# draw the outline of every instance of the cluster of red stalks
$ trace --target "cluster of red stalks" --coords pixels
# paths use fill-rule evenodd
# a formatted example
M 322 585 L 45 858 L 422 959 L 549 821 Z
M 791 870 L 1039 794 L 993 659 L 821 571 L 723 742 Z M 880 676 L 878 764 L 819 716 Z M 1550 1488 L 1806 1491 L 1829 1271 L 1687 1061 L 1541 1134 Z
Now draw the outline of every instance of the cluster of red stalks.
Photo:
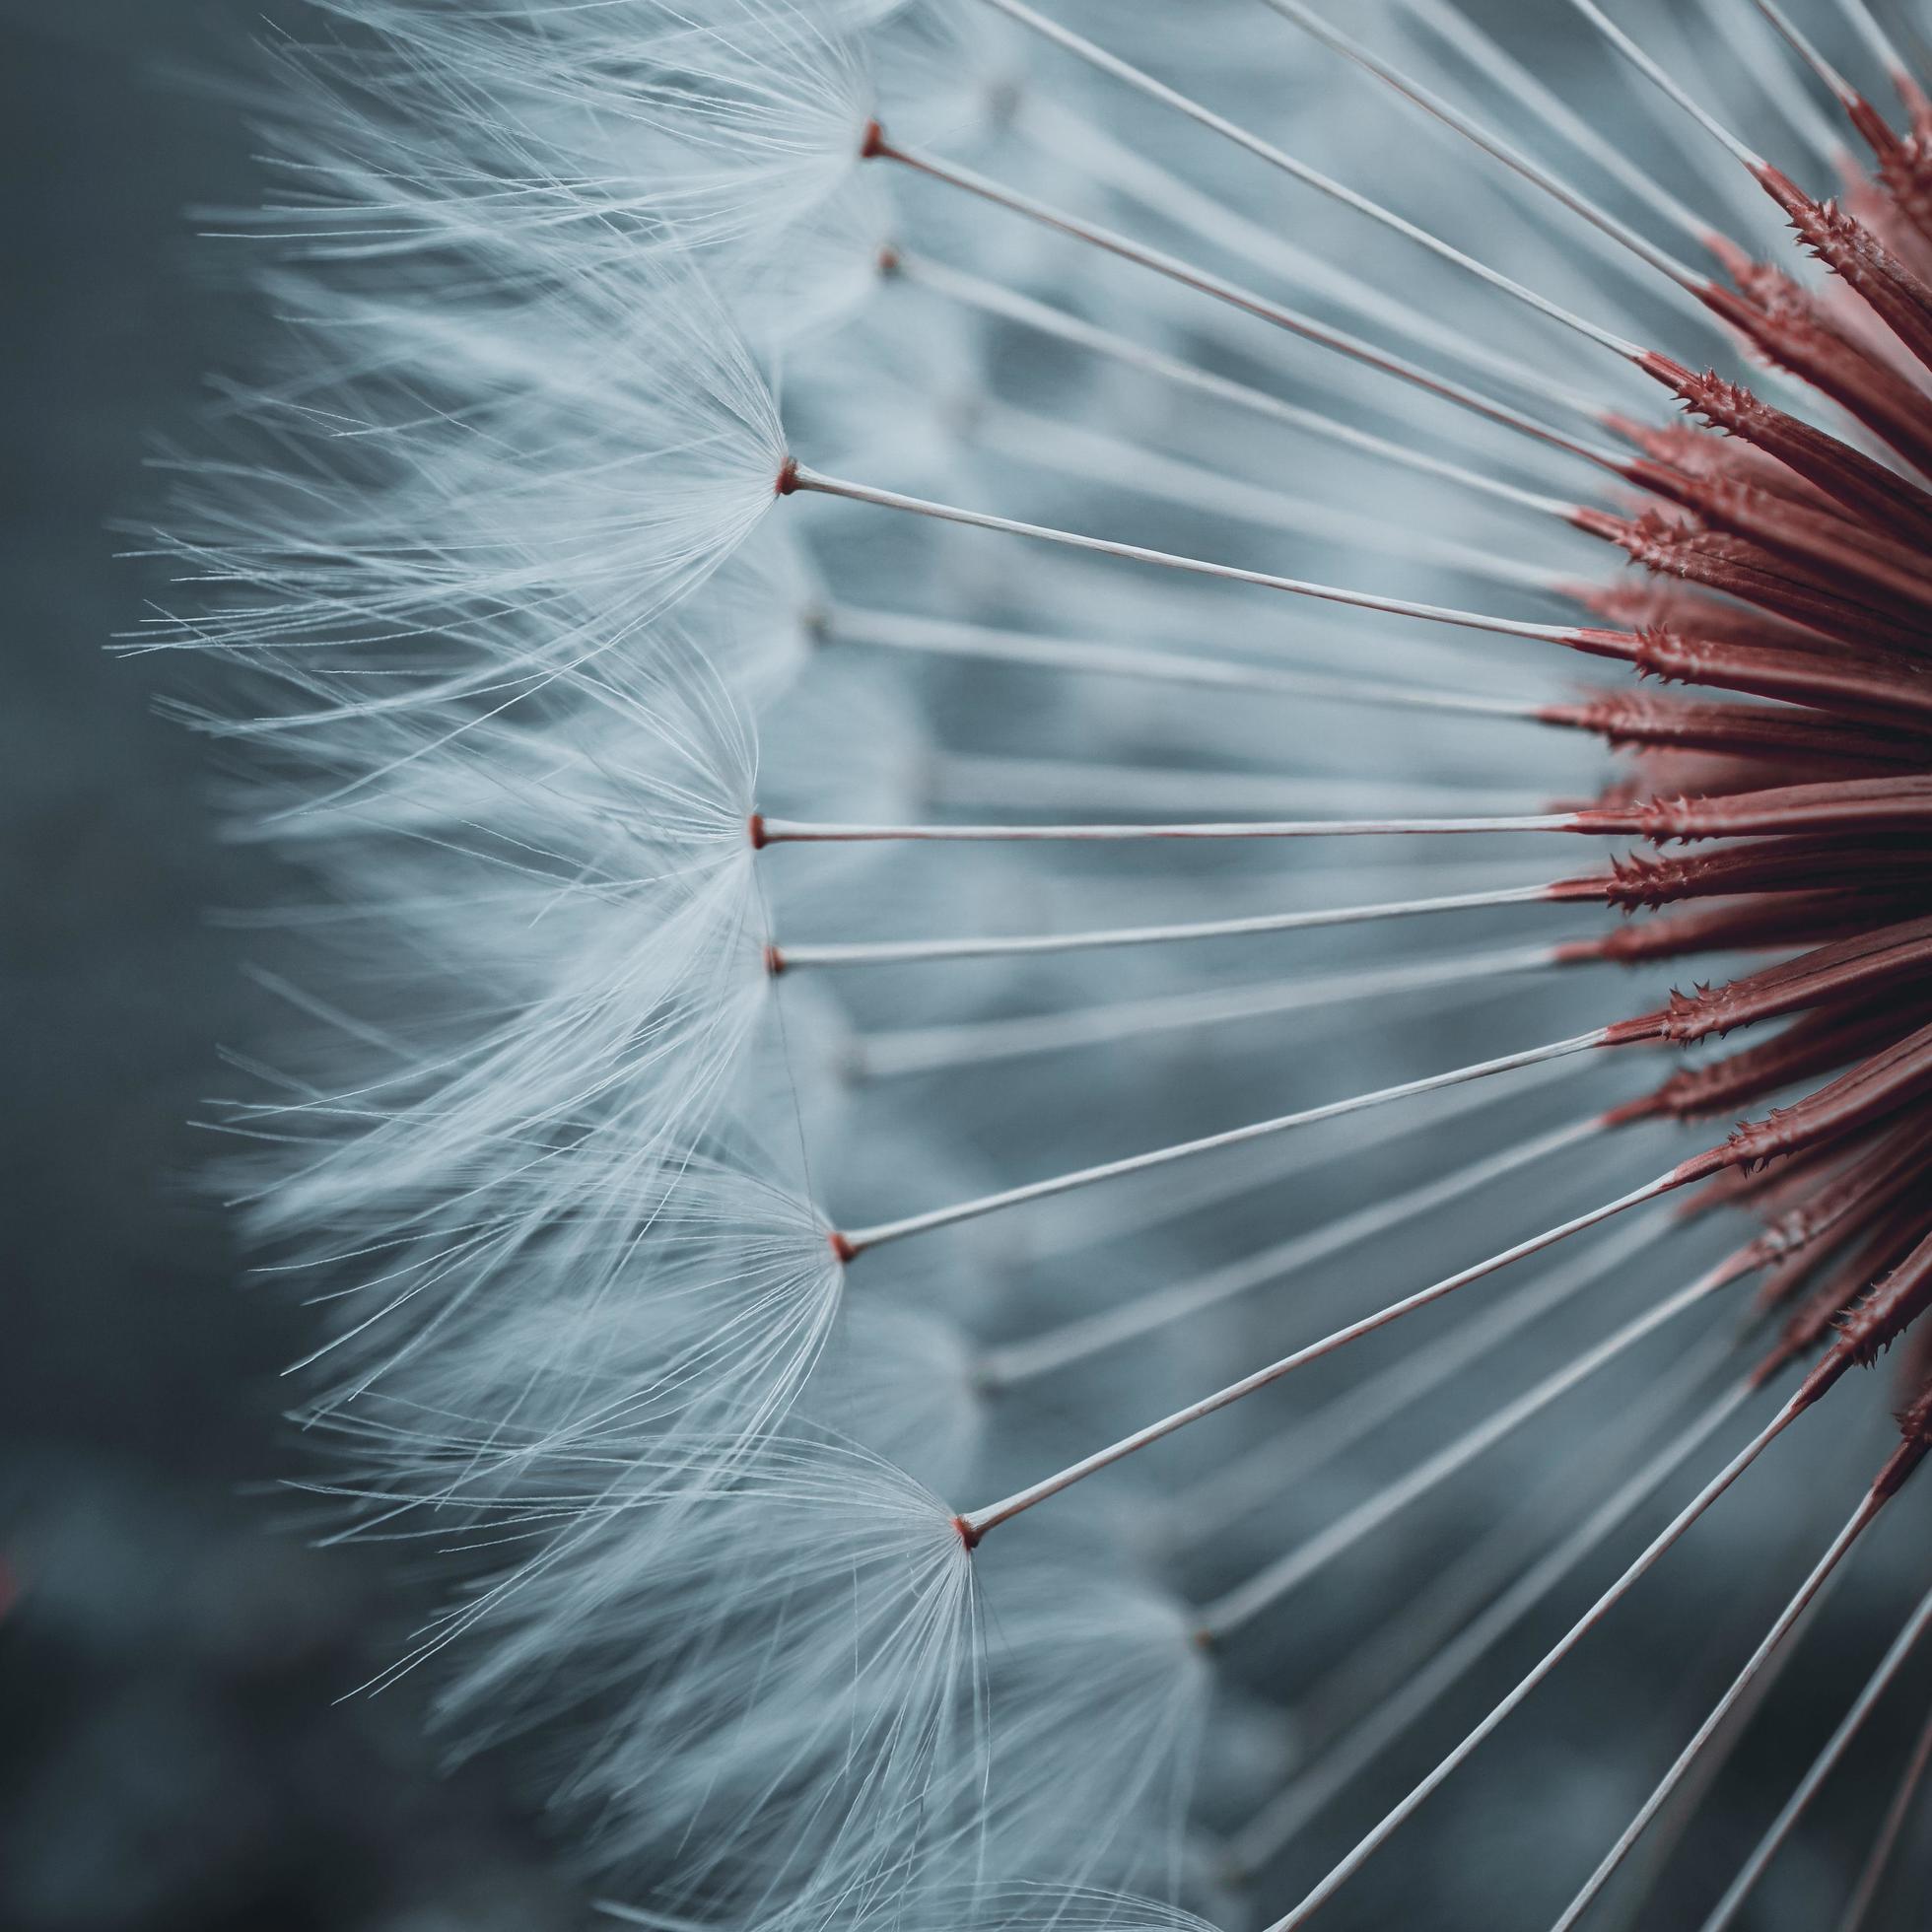
M 1367 909 L 1367 918 L 1484 903 L 1599 903 L 1628 916 L 1601 937 L 1552 949 L 1549 964 L 1769 954 L 1770 961 L 1572 1040 L 829 1239 L 842 1264 L 885 1242 L 1324 1118 L 1576 1052 L 1705 1043 L 1773 1022 L 1763 1043 L 1721 1049 L 1594 1124 L 1732 1119 L 1730 1135 L 1638 1190 L 1414 1293 L 956 1522 L 965 1545 L 1102 1469 L 1431 1301 L 1636 1205 L 1688 1190 L 1686 1212 L 1743 1206 L 1763 1228 L 1687 1294 L 1761 1276 L 1760 1308 L 1781 1323 L 1748 1387 L 1810 1364 L 1795 1394 L 1525 1681 L 1272 1932 L 1299 1927 L 1771 1440 L 1857 1365 L 1871 1365 L 1932 1306 L 1932 101 L 1897 73 L 1911 131 L 1902 136 L 1794 36 L 1874 153 L 1838 203 L 1816 200 L 1708 117 L 1590 0 L 1576 7 L 1753 173 L 1830 276 L 1819 292 L 1713 234 L 1703 238 L 1728 287 L 1685 269 L 1383 64 L 1300 0 L 1268 3 L 1484 147 L 1696 297 L 1757 359 L 1807 382 L 1848 423 L 1837 436 L 1712 373 L 1698 373 L 1560 310 L 1382 211 L 1368 211 L 1641 371 L 1682 403 L 1686 418 L 1660 428 L 1599 412 L 1615 448 L 1572 439 L 1183 261 L 865 129 L 863 158 L 913 170 L 1582 458 L 1630 493 L 1621 510 L 1519 499 L 1627 552 L 1648 581 L 1571 588 L 1589 623 L 1530 624 L 1280 577 L 932 503 L 785 463 L 776 493 L 813 492 L 1333 603 L 1559 646 L 1693 692 L 1609 693 L 1512 716 L 1596 734 L 1629 755 L 1628 777 L 1604 796 L 1529 817 L 1114 825 L 816 825 L 753 816 L 755 848 L 805 841 L 1273 838 L 1513 831 L 1635 839 L 1648 848 L 1595 872 L 1514 892 Z M 1831 1568 L 1932 1446 L 1932 1321 L 1905 1349 L 1899 1447 L 1765 1644 L 1779 1642 Z M 997 9 L 1300 180 L 1331 190 L 1309 169 L 1015 0 L 990 0 Z M 953 946 L 772 947 L 769 968 L 944 956 Z M 1297 924 L 1293 919 L 1007 941 L 1014 950 L 1163 940 Z M 1727 1698 L 1561 1922 L 1584 1909 L 1731 1702 Z M 1210 1638 L 1269 1596 L 1259 1585 L 1204 1616 Z M 1050 317 L 1045 326 L 1116 353 L 1103 331 Z
M 1912 478 L 1932 469 L 1932 103 L 1907 87 L 1911 133 L 1900 137 L 1863 99 L 1846 103 L 1877 163 L 1841 203 L 1817 201 L 1769 166 L 1753 170 L 1835 281 L 1828 302 L 1772 266 L 1733 254 L 1733 288 L 1710 287 L 1706 304 L 1761 357 L 1816 385 L 1898 459 L 1895 465 L 1765 403 L 1741 384 L 1651 355 L 1640 365 L 1679 397 L 1695 423 L 1618 426 L 1639 451 L 1622 473 L 1657 501 L 1622 516 L 1588 509 L 1576 523 L 1624 548 L 1657 582 L 1583 593 L 1594 613 L 1624 628 L 1580 632 L 1578 648 L 1631 663 L 1647 678 L 1782 701 L 1778 706 L 1632 694 L 1553 709 L 1551 721 L 1592 730 L 1635 755 L 1630 781 L 1576 814 L 1578 830 L 1635 834 L 1662 848 L 1557 886 L 1556 897 L 1620 907 L 1631 923 L 1573 949 L 1575 957 L 1654 961 L 1730 948 L 1795 948 L 1773 965 L 1688 993 L 1611 1029 L 1615 1042 L 1693 1042 L 1795 1014 L 1778 1036 L 1672 1076 L 1619 1118 L 1733 1116 L 1805 1079 L 1832 1075 L 1802 1098 L 1755 1117 L 1678 1170 L 1703 1203 L 1749 1203 L 1768 1224 L 1733 1261 L 1739 1275 L 1767 1268 L 1761 1302 L 1789 1312 L 1762 1378 L 1825 1346 L 1804 1389 L 1813 1400 L 1855 1363 L 1870 1363 L 1932 1303 L 1932 492 Z M 1932 1353 L 1921 1341 L 1908 1353 L 1898 1479 L 1925 1450 L 1932 1421 Z
M 1590 331 L 1676 395 L 1690 419 L 1659 427 L 1606 417 L 1631 454 L 1617 459 L 1568 444 L 1639 493 L 1622 512 L 1577 505 L 1566 520 L 1629 553 L 1652 581 L 1573 588 L 1596 624 L 1539 627 L 1377 599 L 1105 543 L 1088 546 L 1315 595 L 1546 640 L 1710 696 L 1610 693 L 1537 712 L 1543 724 L 1596 733 L 1633 757 L 1628 780 L 1602 797 L 1515 827 L 1643 840 L 1658 849 L 1548 887 L 1552 903 L 1601 902 L 1634 917 L 1606 935 L 1559 949 L 1562 961 L 1658 961 L 1715 952 L 1775 950 L 1779 961 L 1607 1028 L 1590 1045 L 1697 1044 L 1763 1021 L 1790 1021 L 1775 1038 L 1676 1075 L 1614 1119 L 1733 1117 L 1809 1077 L 1834 1075 L 1805 1097 L 1738 1126 L 1725 1142 L 1682 1164 L 1669 1183 L 1763 1209 L 1771 1227 L 1737 1258 L 1739 1275 L 1773 1264 L 1764 1298 L 1792 1312 L 1764 1375 L 1828 1341 L 1807 1399 L 1900 1336 L 1932 1299 L 1932 490 L 1913 478 L 1932 471 L 1932 103 L 1900 75 L 1912 131 L 1900 137 L 1862 97 L 1840 96 L 1877 161 L 1840 201 L 1819 201 L 1721 132 L 1834 279 L 1823 295 L 1715 233 L 1705 239 L 1732 283 L 1685 282 L 1757 358 L 1803 379 L 1855 421 L 1862 448 L 1767 403 L 1743 384 Z M 875 122 L 863 135 L 863 157 L 908 166 L 1171 274 L 1174 265 L 891 142 Z M 798 838 L 1106 836 L 1095 829 L 784 827 L 758 816 L 750 824 L 755 847 Z M 842 484 L 789 461 L 777 493 L 816 490 L 1064 541 L 1059 533 Z M 1932 1350 L 1913 1354 L 1908 1428 L 1923 1429 Z M 1304 827 L 1164 827 L 1168 836 L 1295 833 Z M 1306 829 L 1498 829 L 1467 824 Z
M 1842 438 L 1776 407 L 1741 384 L 1628 343 L 1571 315 L 1568 323 L 1671 390 L 1690 418 L 1660 428 L 1606 414 L 1626 454 L 1567 439 L 1409 369 L 1377 365 L 1585 458 L 1637 493 L 1622 510 L 1555 506 L 1566 521 L 1626 551 L 1651 581 L 1571 589 L 1596 622 L 1581 626 L 1528 624 L 1369 595 L 1070 534 L 833 479 L 787 460 L 776 493 L 818 492 L 1366 608 L 1545 641 L 1708 695 L 1606 694 L 1534 712 L 1543 724 L 1594 732 L 1632 756 L 1628 780 L 1601 798 L 1530 819 L 1124 827 L 815 826 L 752 816 L 753 847 L 806 840 L 1298 836 L 1324 833 L 1522 830 L 1640 839 L 1656 849 L 1541 890 L 1549 903 L 1597 902 L 1633 916 L 1604 936 L 1555 949 L 1556 963 L 1662 961 L 1700 954 L 1772 951 L 1777 961 L 1552 1050 L 1706 1042 L 1762 1022 L 1787 1022 L 1774 1037 L 1679 1073 L 1608 1120 L 1736 1118 L 1809 1078 L 1831 1076 L 1800 1100 L 1768 1109 L 1645 1192 L 1700 1187 L 1692 1208 L 1722 1201 L 1760 1208 L 1769 1228 L 1734 1259 L 1735 1276 L 1768 1268 L 1764 1302 L 1790 1312 L 1763 1378 L 1825 1346 L 1799 1407 L 1898 1339 L 1932 1300 L 1932 103 L 1900 74 L 1912 131 L 1900 137 L 1871 104 L 1829 76 L 1877 162 L 1837 202 L 1819 201 L 1678 97 L 1746 165 L 1832 278 L 1823 295 L 1716 234 L 1703 238 L 1731 285 L 1669 270 L 1760 360 L 1805 380 L 1857 425 Z M 1320 324 L 965 171 L 895 145 L 874 121 L 862 138 L 864 159 L 912 169 L 1321 342 L 1339 344 Z M 1287 169 L 1300 167 L 1012 0 L 993 3 Z M 878 1241 L 1143 1164 L 1120 1163 L 831 1242 L 843 1262 Z M 1903 1413 L 1915 1455 L 1932 1412 L 1932 1349 L 1911 1354 Z M 1372 67 L 1372 59 L 1292 0 L 1271 1 Z M 774 975 L 815 950 L 770 948 Z

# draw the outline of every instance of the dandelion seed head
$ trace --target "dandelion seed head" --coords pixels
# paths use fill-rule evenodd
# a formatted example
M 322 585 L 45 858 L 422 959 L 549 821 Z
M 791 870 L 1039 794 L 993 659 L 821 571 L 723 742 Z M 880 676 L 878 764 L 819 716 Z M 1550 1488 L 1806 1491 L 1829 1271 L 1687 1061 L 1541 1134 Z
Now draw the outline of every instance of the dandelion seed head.
M 170 556 L 187 583 L 138 645 L 216 652 L 245 701 L 197 723 L 242 763 L 244 830 L 290 858 L 291 1046 L 223 1120 L 270 1265 L 312 1279 L 321 1331 L 303 1391 L 342 1534 L 409 1540 L 450 1563 L 451 1605 L 397 1667 L 433 1666 L 459 1736 L 520 1752 L 623 1917 L 680 1927 L 1198 1927 L 1172 1898 L 1253 1925 L 1414 1922 L 1422 1868 L 1488 1918 L 1561 1868 L 1565 1929 L 1613 1883 L 1682 1918 L 1695 1873 L 1627 1856 L 1656 1821 L 1698 1833 L 1692 1801 L 1845 1566 L 1886 1597 L 1928 1421 L 1919 1314 L 1932 1294 L 1926 878 L 1932 323 L 1924 98 L 1863 3 L 1573 6 L 1496 26 L 1449 1 L 1216 0 L 1187 18 L 1082 0 L 331 0 L 276 109 L 286 203 L 253 220 L 288 341 L 225 410 L 231 454 L 183 463 Z M 1544 1683 L 1687 1570 L 1687 1542 L 1765 1609 L 1727 1692 L 1606 1853 L 1601 1804 L 1548 1799 L 1648 1762 L 1642 1741 L 1566 1738 Z M 1890 1353 L 1904 1381 L 1896 1429 L 1848 1371 Z M 1817 1519 L 1822 1554 L 1791 1595 L 1776 1550 Z M 1748 1890 L 1810 1800 L 1807 1784 L 1737 1883 Z M 1541 1833 L 1535 1872 L 1496 1839 L 1498 1816 Z

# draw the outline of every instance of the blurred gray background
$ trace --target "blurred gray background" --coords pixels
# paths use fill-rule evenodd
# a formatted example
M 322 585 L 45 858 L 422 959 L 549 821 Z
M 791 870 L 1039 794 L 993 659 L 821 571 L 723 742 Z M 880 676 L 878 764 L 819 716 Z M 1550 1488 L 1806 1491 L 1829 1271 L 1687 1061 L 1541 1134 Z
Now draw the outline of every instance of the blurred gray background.
M 245 363 L 250 311 L 227 287 L 221 244 L 197 241 L 188 209 L 249 194 L 248 135 L 234 111 L 196 92 L 190 75 L 235 68 L 273 8 L 187 0 L 0 0 L 0 581 L 5 586 L 7 685 L 0 707 L 0 1268 L 8 1311 L 0 1361 L 0 1920 L 8 1932 L 546 1927 L 581 1917 L 490 1765 L 445 1777 L 414 1688 L 338 1702 L 395 1652 L 410 1610 L 363 1553 L 310 1552 L 265 1484 L 292 1464 L 277 1421 L 277 1370 L 294 1352 L 302 1313 L 241 1276 L 216 1203 L 195 1192 L 196 1112 L 222 1080 L 217 1049 L 248 1038 L 241 940 L 209 916 L 250 896 L 244 860 L 216 842 L 203 747 L 152 710 L 161 660 L 116 661 L 103 647 L 136 622 L 153 578 L 113 557 L 144 500 L 143 456 L 163 439 L 187 439 L 206 373 Z

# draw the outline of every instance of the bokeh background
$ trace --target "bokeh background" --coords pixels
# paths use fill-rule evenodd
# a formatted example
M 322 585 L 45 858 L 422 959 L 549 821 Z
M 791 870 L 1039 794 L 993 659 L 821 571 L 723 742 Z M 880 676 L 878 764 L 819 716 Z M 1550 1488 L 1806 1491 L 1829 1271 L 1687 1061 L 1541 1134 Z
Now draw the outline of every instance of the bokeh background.
M 249 194 L 249 136 L 242 111 L 207 89 L 275 18 L 258 0 L 0 0 L 0 558 L 7 676 L 0 702 L 0 1273 L 6 1312 L 0 1355 L 0 1924 L 10 1932 L 536 1931 L 583 1917 L 492 1764 L 448 1773 L 423 1723 L 426 1686 L 358 1698 L 355 1689 L 394 1653 L 410 1613 L 386 1561 L 308 1548 L 295 1508 L 269 1484 L 294 1466 L 278 1422 L 278 1370 L 296 1351 L 303 1312 L 244 1276 L 194 1172 L 207 1147 L 193 1123 L 223 1079 L 219 1055 L 251 1035 L 243 940 L 218 915 L 250 897 L 248 860 L 218 840 L 204 747 L 154 710 L 161 659 L 116 660 L 106 643 L 138 622 L 154 579 L 117 556 L 144 505 L 146 456 L 188 436 L 211 371 L 244 365 L 252 321 L 221 243 L 199 240 L 191 211 Z
M 210 372 L 246 366 L 255 319 L 224 243 L 201 239 L 193 212 L 252 195 L 246 113 L 211 78 L 245 71 L 247 47 L 277 17 L 264 0 L 0 0 L 0 563 L 7 660 L 0 714 L 0 1928 L 12 1932 L 547 1928 L 588 1917 L 502 1764 L 447 1764 L 424 1721 L 428 1685 L 354 1694 L 399 1649 L 421 1598 L 381 1551 L 312 1551 L 278 1478 L 301 1465 L 279 1423 L 278 1369 L 300 1350 L 305 1315 L 245 1274 L 195 1172 L 207 1146 L 194 1123 L 223 1079 L 221 1054 L 256 1037 L 244 939 L 219 914 L 258 896 L 248 855 L 220 841 L 204 747 L 154 710 L 156 688 L 180 689 L 172 661 L 112 656 L 106 643 L 138 623 L 154 580 L 128 550 L 149 490 L 143 458 L 192 431 Z M 1550 1767 L 1573 1763 L 1578 1736 L 1602 1735 L 1601 1778 L 1573 1792 L 1579 1836 L 1600 1840 L 1720 1687 L 1760 1595 L 1738 1589 L 1739 1552 L 1767 1549 L 1787 1572 L 1817 1526 L 1776 1521 L 1774 1496 L 1733 1511 L 1735 1533 L 1683 1562 L 1598 1644 L 1557 1707 L 1525 1725 L 1482 1842 L 1416 1833 L 1411 1853 L 1425 1871 L 1474 1858 L 1500 1872 L 1535 1856 L 1551 1816 Z M 1799 1772 L 1898 1620 L 1899 1603 L 1840 1603 L 1834 1643 L 1811 1646 L 1719 1788 L 1698 1855 L 1727 1871 Z M 1831 1787 L 1811 1849 L 1782 1867 L 1746 1923 L 1800 1932 L 1840 1890 L 1889 1788 L 1851 1771 Z M 1908 1850 L 1882 1923 L 1929 1923 L 1924 1844 Z M 1881 1718 L 1859 1756 L 1896 1765 L 1915 1712 Z M 1627 1722 L 1633 1685 L 1655 1693 L 1651 1728 Z

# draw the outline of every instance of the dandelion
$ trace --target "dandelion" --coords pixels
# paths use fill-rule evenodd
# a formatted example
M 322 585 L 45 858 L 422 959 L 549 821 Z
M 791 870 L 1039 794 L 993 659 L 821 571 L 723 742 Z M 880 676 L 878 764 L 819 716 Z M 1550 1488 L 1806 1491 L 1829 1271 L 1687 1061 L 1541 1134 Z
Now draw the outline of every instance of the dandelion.
M 245 702 L 194 720 L 242 757 L 244 823 L 300 868 L 277 978 L 308 1033 L 226 1117 L 257 1233 L 326 1309 L 302 1412 L 341 1461 L 313 1483 L 353 1534 L 439 1550 L 452 1602 L 396 1668 L 435 1667 L 461 1734 L 526 1755 L 619 1916 L 652 1926 L 1172 1928 L 1436 1921 L 1733 1924 L 1877 1709 L 1910 1697 L 1921 1602 L 1741 1868 L 1702 1863 L 1726 1761 L 1849 1575 L 1903 1606 L 1925 1588 L 1898 1521 L 1932 1436 L 1923 1313 L 1932 1296 L 1932 190 L 1916 39 L 1857 0 L 1556 7 L 1538 32 L 1493 34 L 1452 0 L 1216 0 L 1188 18 L 1080 0 L 325 0 L 313 45 L 282 48 L 283 203 L 253 220 L 290 346 L 230 407 L 231 456 L 183 463 L 171 554 L 191 583 L 139 645 L 219 652 Z M 1526 1774 L 1503 1750 L 1701 1549 L 1757 1619 L 1687 1716 L 1629 1686 L 1623 1734 Z M 1874 1924 L 1926 1765 L 1923 1739 L 1894 1767 L 1833 1909 Z M 1897 1428 L 1854 1374 L 1900 1343 Z M 1539 1869 L 1470 1827 L 1527 1816 Z

